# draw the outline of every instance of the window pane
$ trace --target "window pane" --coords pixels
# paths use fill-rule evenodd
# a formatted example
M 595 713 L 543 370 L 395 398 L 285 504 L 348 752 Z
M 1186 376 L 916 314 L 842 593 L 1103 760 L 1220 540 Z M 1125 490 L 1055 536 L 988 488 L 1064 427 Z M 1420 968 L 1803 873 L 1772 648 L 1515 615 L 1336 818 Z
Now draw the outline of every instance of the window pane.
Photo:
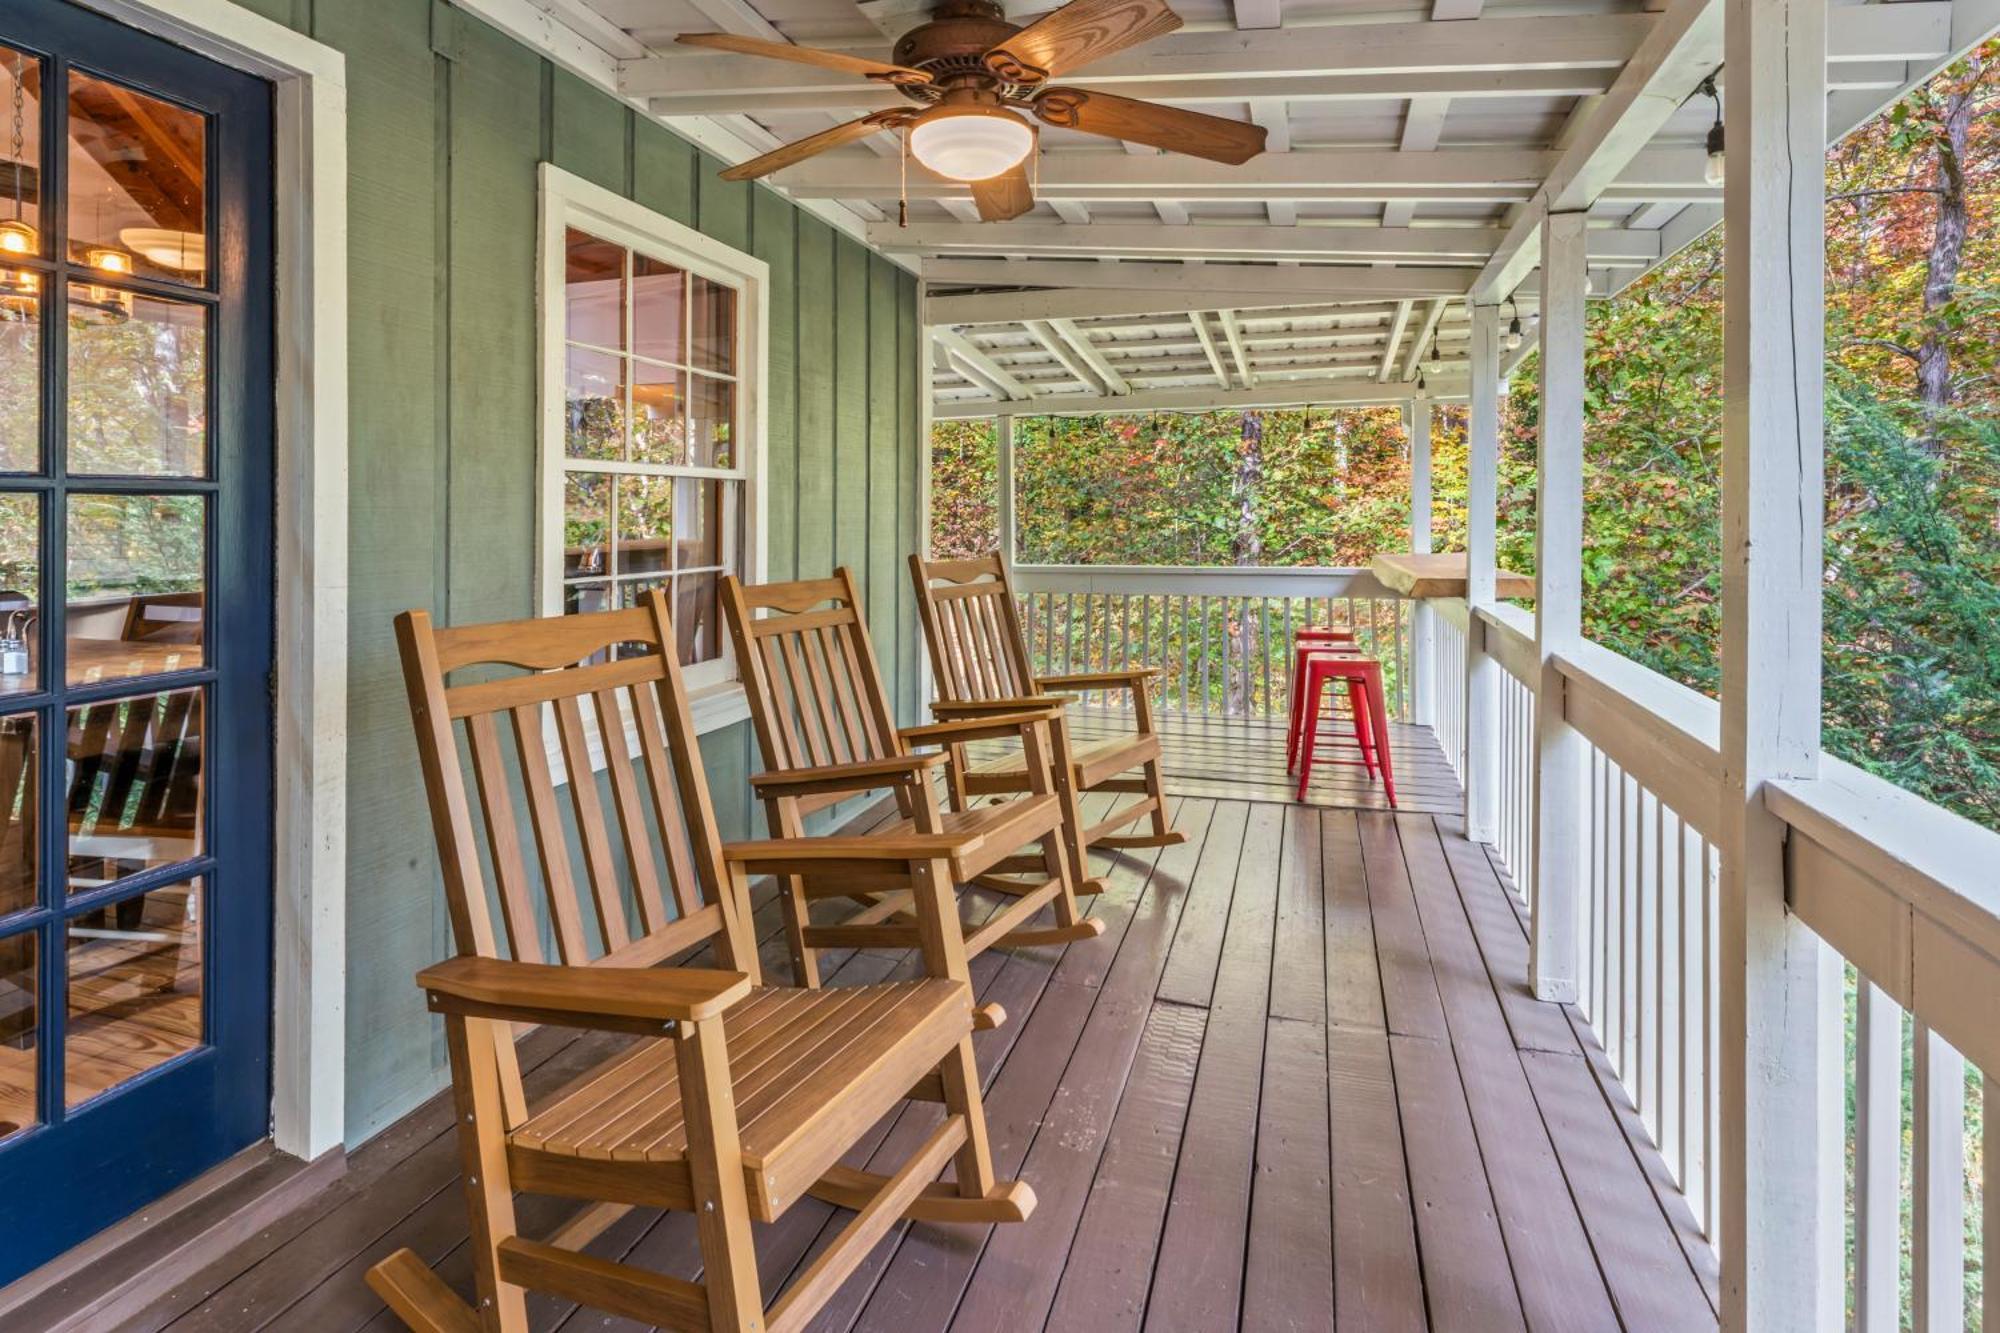
M 67 710 L 68 891 L 89 892 L 133 874 L 197 857 L 203 848 L 203 691 L 200 687 L 87 704 Z
M 37 1122 L 37 938 L 32 932 L 0 940 L 0 1141 Z
M 566 235 L 566 338 L 570 341 L 611 349 L 623 349 L 624 249 L 570 228 Z
M 42 238 L 43 212 L 41 205 L 42 156 L 40 92 L 44 82 L 41 62 L 10 46 L 0 45 L 0 137 L 0 150 L 6 155 L 0 165 L 0 257 L 12 254 L 45 254 L 47 248 Z
M 676 551 L 676 567 L 683 569 L 721 565 L 721 527 L 718 509 L 723 482 L 711 479 L 683 478 L 677 482 L 678 540 Z
M 0 472 L 32 472 L 38 470 L 41 398 L 41 302 L 32 292 L 37 280 L 31 271 L 0 269 Z M 19 294 L 16 289 L 25 283 L 32 294 Z
M 674 527 L 674 479 L 648 476 L 625 476 L 618 478 L 618 509 L 615 545 L 615 573 L 620 576 L 669 570 Z
M 201 496 L 72 494 L 68 500 L 67 673 L 70 684 L 199 668 L 204 662 L 205 501 Z
M 202 1039 L 202 885 L 200 880 L 148 892 L 74 919 L 66 933 L 68 997 L 65 1049 L 68 1105 L 73 1107 L 198 1046 Z
M 608 581 L 600 580 L 565 586 L 563 614 L 585 614 L 612 609 L 612 586 Z
M 39 502 L 33 494 L 0 494 L 0 695 L 24 692 L 36 688 L 39 677 L 39 643 L 36 631 L 39 601 Z
M 633 257 L 634 319 L 634 351 L 640 356 L 659 361 L 686 365 L 687 353 L 684 344 L 683 316 L 686 297 L 687 275 L 672 265 L 636 253 Z
M 673 616 L 681 664 L 688 666 L 720 657 L 718 576 L 712 573 L 676 576 Z
M 623 360 L 616 355 L 569 347 L 566 357 L 566 379 L 565 450 L 568 457 L 595 459 L 623 459 L 625 429 Z
M 697 466 L 732 467 L 736 465 L 734 424 L 736 401 L 736 386 L 734 382 L 692 375 L 689 432 L 692 451 L 690 462 Z
M 72 70 L 69 83 L 68 221 L 70 258 L 110 273 L 132 274 L 199 283 L 206 279 L 205 176 L 206 122 L 202 115 L 108 81 Z
M 37 899 L 37 878 L 36 719 L 29 714 L 0 718 L 0 917 L 34 906 Z
M 612 478 L 604 473 L 569 472 L 565 477 L 565 535 L 564 578 L 570 579 L 608 573 L 607 552 L 609 536 L 608 494 Z
M 683 371 L 660 368 L 641 361 L 633 364 L 633 460 L 665 464 L 684 464 L 687 460 L 685 425 L 682 414 L 686 398 L 686 375 Z
M 72 286 L 69 293 L 68 386 L 68 446 L 70 471 L 78 473 L 197 476 L 205 474 L 207 341 L 206 314 L 204 307 L 100 287 Z
M 734 289 L 697 276 L 692 281 L 692 354 L 690 362 L 695 368 L 729 374 L 736 373 L 736 316 L 737 294 Z

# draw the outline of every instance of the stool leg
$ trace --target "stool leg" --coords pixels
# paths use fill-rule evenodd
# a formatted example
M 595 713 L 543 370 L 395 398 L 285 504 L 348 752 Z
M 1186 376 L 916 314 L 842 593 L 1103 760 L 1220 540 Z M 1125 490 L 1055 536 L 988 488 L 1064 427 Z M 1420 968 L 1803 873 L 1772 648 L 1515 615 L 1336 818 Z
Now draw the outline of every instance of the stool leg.
M 1295 647 L 1292 674 L 1289 686 L 1287 749 L 1287 774 L 1296 772 L 1297 764 L 1300 704 L 1307 658 L 1303 650 Z
M 1368 679 L 1368 689 L 1378 763 L 1389 805 L 1392 809 L 1398 808 L 1390 752 L 1386 706 L 1380 672 L 1371 672 Z
M 1320 693 L 1327 679 L 1309 666 L 1300 721 L 1299 751 L 1297 799 L 1303 804 L 1310 778 L 1317 730 Z
M 1350 676 L 1347 681 L 1353 735 L 1366 773 L 1372 779 L 1377 770 L 1377 763 L 1373 750 L 1365 685 L 1358 679 Z

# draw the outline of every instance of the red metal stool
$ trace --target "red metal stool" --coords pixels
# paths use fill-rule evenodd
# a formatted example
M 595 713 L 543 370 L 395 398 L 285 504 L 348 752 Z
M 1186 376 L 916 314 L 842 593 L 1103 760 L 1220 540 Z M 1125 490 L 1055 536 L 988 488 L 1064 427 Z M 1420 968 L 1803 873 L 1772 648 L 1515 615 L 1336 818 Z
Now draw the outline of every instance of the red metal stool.
M 1301 709 L 1307 662 L 1312 654 L 1359 656 L 1361 652 L 1348 631 L 1334 629 L 1327 638 L 1303 639 L 1304 630 L 1295 636 L 1287 720 L 1287 773 L 1296 773 L 1302 713 Z M 1371 775 L 1374 771 L 1369 739 L 1363 721 L 1365 717 L 1365 695 L 1350 690 L 1351 717 L 1355 724 L 1355 742 Z
M 1379 770 L 1390 807 L 1397 808 L 1390 752 L 1382 669 L 1378 660 L 1318 652 L 1305 658 L 1304 706 L 1300 709 L 1298 799 L 1303 803 L 1313 764 L 1321 696 L 1329 684 L 1344 680 L 1355 703 L 1357 732 L 1365 731 L 1372 743 L 1374 766 Z M 1368 756 L 1364 748 L 1364 767 Z
M 1302 652 L 1311 649 L 1336 649 L 1359 652 L 1352 629 L 1323 625 L 1303 627 L 1293 632 L 1294 666 L 1290 681 L 1287 718 L 1288 730 L 1288 772 L 1292 771 L 1298 724 L 1299 706 L 1303 683 Z

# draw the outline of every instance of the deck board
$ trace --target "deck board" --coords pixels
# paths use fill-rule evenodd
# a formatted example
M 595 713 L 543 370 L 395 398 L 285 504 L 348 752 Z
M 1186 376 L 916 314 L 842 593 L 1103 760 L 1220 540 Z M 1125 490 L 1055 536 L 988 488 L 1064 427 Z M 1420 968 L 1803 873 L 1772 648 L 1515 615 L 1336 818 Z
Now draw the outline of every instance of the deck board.
M 823 1330 L 1321 1329 L 1714 1328 L 1714 1262 L 1637 1117 L 1604 1080 L 1594 1037 L 1573 1013 L 1530 996 L 1521 908 L 1481 848 L 1463 841 L 1454 815 L 1315 807 L 1172 788 L 1182 846 L 1094 857 L 1104 935 L 1068 947 L 989 952 L 973 962 L 976 991 L 1008 1008 L 1009 1023 L 975 1038 L 997 1166 L 1032 1183 L 1040 1205 L 1028 1224 L 998 1228 L 894 1228 L 813 1326 Z M 225 1265 L 188 1277 L 141 1326 L 184 1333 L 265 1328 L 335 1333 L 396 1327 L 360 1279 L 370 1262 L 410 1244 L 455 1288 L 470 1290 L 470 1260 L 449 1108 L 437 1100 L 354 1154 L 348 1178 Z M 640 1210 L 599 1236 L 591 1251 L 691 1279 L 701 1267 L 690 1218 Z M 757 1233 L 767 1292 L 796 1276 L 851 1215 L 809 1199 Z M 608 1050 L 606 1039 L 538 1033 L 524 1059 L 532 1096 L 544 1095 Z M 936 1123 L 937 1107 L 910 1103 L 873 1128 L 847 1160 L 890 1169 Z M 909 951 L 864 950 L 824 956 L 831 985 L 912 975 Z M 530 1305 L 536 1331 L 642 1330 L 645 1325 L 539 1298 Z M 774 897 L 758 892 L 759 943 L 783 953 Z M 524 1196 L 526 1224 L 551 1227 L 574 1205 Z

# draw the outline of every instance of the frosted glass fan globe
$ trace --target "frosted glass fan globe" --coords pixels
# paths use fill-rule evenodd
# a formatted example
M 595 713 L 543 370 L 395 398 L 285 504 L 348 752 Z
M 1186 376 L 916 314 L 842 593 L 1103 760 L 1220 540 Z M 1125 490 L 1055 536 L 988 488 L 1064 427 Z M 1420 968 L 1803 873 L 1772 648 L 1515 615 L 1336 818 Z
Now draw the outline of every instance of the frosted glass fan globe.
M 1002 174 L 1022 162 L 1034 144 L 1034 130 L 1019 117 L 995 106 L 940 107 L 919 119 L 910 132 L 910 150 L 921 164 L 945 178 L 963 181 L 981 181 Z

